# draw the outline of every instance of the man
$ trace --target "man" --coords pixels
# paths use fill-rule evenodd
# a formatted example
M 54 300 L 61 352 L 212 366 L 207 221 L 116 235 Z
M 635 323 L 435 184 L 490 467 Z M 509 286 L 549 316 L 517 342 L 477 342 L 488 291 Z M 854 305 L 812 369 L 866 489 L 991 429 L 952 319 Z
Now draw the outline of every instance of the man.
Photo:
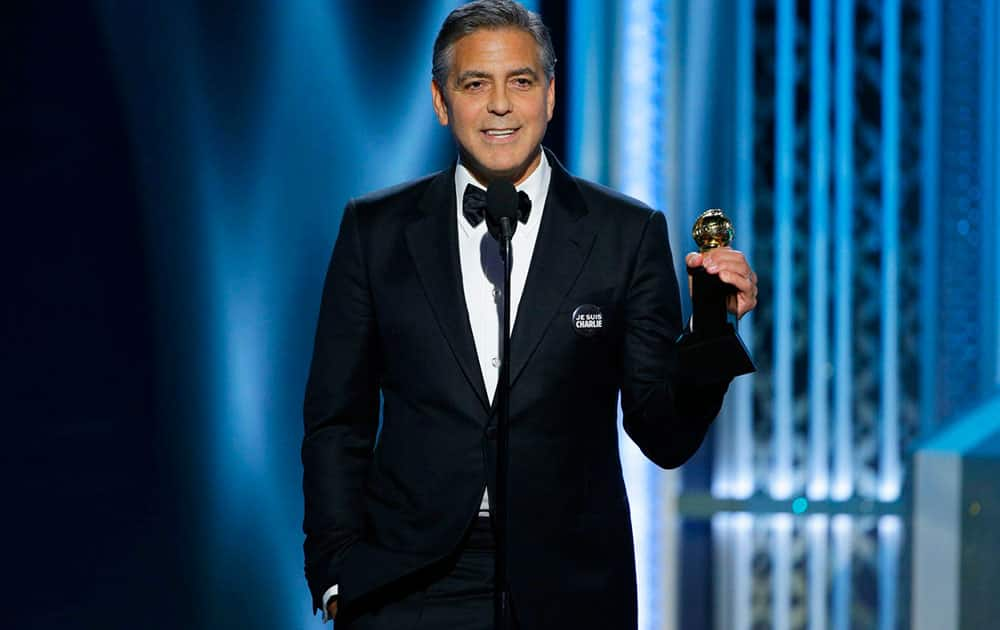
M 449 14 L 435 42 L 432 96 L 437 119 L 452 130 L 460 160 L 452 169 L 348 203 L 326 279 L 305 405 L 304 472 L 306 574 L 316 607 L 350 628 L 492 628 L 493 549 L 489 496 L 495 487 L 496 421 L 493 397 L 499 373 L 498 251 L 471 199 L 494 180 L 509 179 L 528 197 L 513 242 L 510 424 L 509 583 L 519 628 L 634 628 L 636 623 L 634 546 L 616 439 L 619 391 L 626 431 L 647 456 L 662 467 L 677 467 L 697 451 L 729 385 L 683 386 L 684 367 L 677 364 L 675 342 L 682 325 L 678 290 L 663 215 L 612 191 L 570 176 L 540 145 L 555 105 L 554 53 L 548 33 L 538 17 L 512 1 L 492 0 L 468 4 Z M 741 253 L 721 250 L 687 257 L 689 267 L 703 266 L 737 288 L 730 310 L 740 316 L 755 306 L 757 281 Z M 572 315 L 581 305 L 601 314 L 601 327 L 578 331 Z

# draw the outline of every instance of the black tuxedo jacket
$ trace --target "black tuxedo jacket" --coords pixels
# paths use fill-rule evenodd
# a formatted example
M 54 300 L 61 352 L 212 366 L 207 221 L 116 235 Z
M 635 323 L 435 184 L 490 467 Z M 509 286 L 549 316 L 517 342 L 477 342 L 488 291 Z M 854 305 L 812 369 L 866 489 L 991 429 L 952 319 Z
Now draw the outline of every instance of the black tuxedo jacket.
M 635 564 L 629 512 L 619 456 L 617 422 L 619 391 L 626 431 L 650 459 L 664 468 L 680 466 L 697 450 L 720 406 L 727 384 L 699 387 L 679 386 L 675 341 L 682 329 L 679 293 L 663 215 L 615 192 L 570 176 L 550 153 L 552 175 L 546 205 L 511 339 L 509 569 L 513 606 L 524 628 L 633 628 L 636 624 Z M 484 487 L 495 488 L 495 420 L 483 382 L 464 299 L 458 249 L 453 169 L 352 201 L 347 205 L 326 278 L 304 408 L 305 434 L 303 443 L 306 575 L 317 609 L 326 588 L 339 583 L 341 610 L 362 596 L 450 554 L 477 513 Z M 604 317 L 596 335 L 584 336 L 574 329 L 572 311 L 583 303 L 597 306 Z

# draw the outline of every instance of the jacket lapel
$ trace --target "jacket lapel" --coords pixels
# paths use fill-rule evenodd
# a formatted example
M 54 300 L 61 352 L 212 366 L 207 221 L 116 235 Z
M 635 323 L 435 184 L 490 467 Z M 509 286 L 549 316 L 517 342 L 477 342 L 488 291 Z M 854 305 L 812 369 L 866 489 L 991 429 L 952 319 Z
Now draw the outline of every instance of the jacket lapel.
M 575 182 L 551 152 L 545 151 L 552 169 L 550 185 L 525 287 L 519 305 L 511 340 L 511 384 L 514 384 L 542 339 L 564 298 L 573 287 L 592 248 L 595 232 L 582 196 Z
M 486 411 L 490 406 L 479 365 L 464 295 L 458 249 L 456 216 L 457 212 L 454 187 L 454 168 L 442 172 L 433 179 L 419 204 L 419 213 L 406 229 L 406 239 L 416 270 L 442 332 L 470 385 L 475 391 Z

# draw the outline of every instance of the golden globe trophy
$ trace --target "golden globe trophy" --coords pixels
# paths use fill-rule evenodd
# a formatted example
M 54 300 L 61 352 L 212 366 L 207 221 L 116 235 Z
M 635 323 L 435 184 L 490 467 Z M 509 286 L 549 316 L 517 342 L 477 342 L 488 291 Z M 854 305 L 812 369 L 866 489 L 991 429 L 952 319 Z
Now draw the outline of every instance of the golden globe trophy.
M 738 290 L 700 267 L 691 271 L 693 319 L 690 331 L 681 336 L 679 343 L 680 364 L 683 368 L 685 380 L 701 383 L 723 382 L 740 375 L 756 371 L 756 367 L 745 345 L 738 335 L 736 329 L 736 316 L 727 310 L 727 298 Z M 702 254 L 718 247 L 726 247 L 731 243 L 734 233 L 731 222 L 720 209 L 710 209 L 701 214 L 693 226 L 692 235 Z

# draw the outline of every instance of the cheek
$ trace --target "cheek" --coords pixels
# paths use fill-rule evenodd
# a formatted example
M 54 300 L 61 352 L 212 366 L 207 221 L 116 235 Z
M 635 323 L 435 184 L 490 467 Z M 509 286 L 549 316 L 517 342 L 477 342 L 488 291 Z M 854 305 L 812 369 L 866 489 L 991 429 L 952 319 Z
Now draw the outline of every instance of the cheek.
M 456 114 L 455 122 L 461 127 L 462 133 L 475 136 L 478 132 L 478 123 L 475 113 L 468 111 L 463 111 Z

